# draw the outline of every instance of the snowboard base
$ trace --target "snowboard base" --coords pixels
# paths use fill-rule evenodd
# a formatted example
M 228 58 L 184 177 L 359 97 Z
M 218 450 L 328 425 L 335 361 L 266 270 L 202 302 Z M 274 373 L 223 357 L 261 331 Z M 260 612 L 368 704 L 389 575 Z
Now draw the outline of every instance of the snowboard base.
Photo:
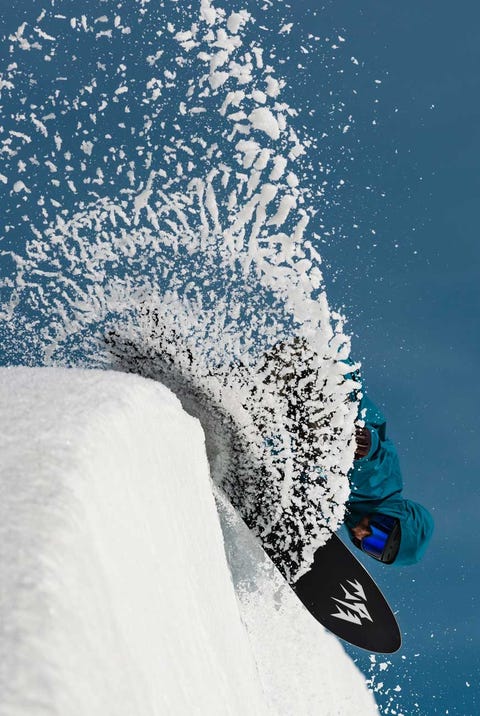
M 308 611 L 326 628 L 340 638 L 356 646 L 371 652 L 392 653 L 401 647 L 401 635 L 395 616 L 382 593 L 371 576 L 343 542 L 334 533 L 327 543 L 316 551 L 311 568 L 291 586 Z

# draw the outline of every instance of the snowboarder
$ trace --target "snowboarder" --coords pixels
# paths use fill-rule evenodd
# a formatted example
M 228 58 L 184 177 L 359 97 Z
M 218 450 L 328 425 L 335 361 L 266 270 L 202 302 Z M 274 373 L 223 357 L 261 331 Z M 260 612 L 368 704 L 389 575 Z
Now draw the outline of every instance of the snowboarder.
M 422 558 L 433 532 L 433 518 L 425 507 L 402 496 L 403 484 L 398 457 L 394 444 L 386 437 L 386 420 L 382 413 L 365 395 L 360 402 L 359 415 L 366 425 L 357 428 L 354 466 L 350 474 L 351 493 L 347 505 L 348 510 L 345 523 L 349 530 L 352 542 L 364 552 L 382 562 L 399 566 L 414 564 Z
M 352 542 L 365 553 L 383 563 L 401 566 L 417 563 L 422 557 L 433 533 L 433 519 L 427 509 L 415 502 L 402 496 L 403 482 L 395 445 L 386 437 L 386 420 L 382 412 L 364 395 L 360 400 L 358 417 L 365 425 L 357 428 L 355 460 L 349 475 L 351 491 L 347 505 L 345 523 L 349 530 Z M 267 374 L 266 381 L 273 381 L 278 387 L 278 392 L 286 398 L 290 406 L 290 416 L 297 434 L 299 456 L 306 464 L 315 462 L 315 442 L 312 438 L 318 426 L 308 413 L 308 406 L 322 400 L 321 392 L 317 395 L 312 378 L 315 370 L 312 366 L 312 351 L 305 339 L 296 337 L 288 342 L 275 344 L 264 356 L 259 369 Z M 345 376 L 361 383 L 359 374 L 355 370 Z

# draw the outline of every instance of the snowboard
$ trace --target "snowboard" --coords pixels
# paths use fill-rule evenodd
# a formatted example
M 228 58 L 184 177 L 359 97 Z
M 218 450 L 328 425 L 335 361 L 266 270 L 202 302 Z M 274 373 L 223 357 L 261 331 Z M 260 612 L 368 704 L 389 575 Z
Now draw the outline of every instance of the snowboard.
M 317 621 L 338 637 L 356 646 L 371 652 L 384 653 L 393 653 L 401 647 L 401 634 L 395 617 L 387 601 L 371 576 L 343 542 L 334 533 L 326 544 L 315 551 L 313 565 L 298 580 L 290 585 L 300 600 Z

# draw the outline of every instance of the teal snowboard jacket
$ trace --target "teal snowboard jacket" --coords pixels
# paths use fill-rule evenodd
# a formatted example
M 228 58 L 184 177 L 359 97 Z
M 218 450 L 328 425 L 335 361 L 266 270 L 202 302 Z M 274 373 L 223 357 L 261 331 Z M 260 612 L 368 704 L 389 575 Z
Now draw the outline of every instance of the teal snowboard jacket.
M 428 510 L 418 503 L 404 498 L 402 494 L 403 482 L 397 453 L 393 443 L 386 437 L 386 420 L 382 413 L 365 395 L 359 405 L 359 417 L 364 420 L 371 433 L 372 443 L 368 455 L 355 461 L 350 476 L 351 493 L 347 505 L 347 515 L 344 523 L 350 528 L 355 527 L 364 516 L 381 513 L 399 518 L 401 527 L 401 542 L 399 552 L 393 565 L 400 566 L 414 564 L 421 559 L 432 536 L 434 524 L 433 519 Z

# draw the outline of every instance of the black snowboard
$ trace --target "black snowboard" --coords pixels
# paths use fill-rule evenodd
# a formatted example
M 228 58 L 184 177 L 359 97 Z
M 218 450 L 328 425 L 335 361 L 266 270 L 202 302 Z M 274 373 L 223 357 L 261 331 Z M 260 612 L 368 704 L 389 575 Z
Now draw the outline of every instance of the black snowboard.
M 385 653 L 392 653 L 398 650 L 401 644 L 401 636 L 397 622 L 386 600 L 371 576 L 340 539 L 334 533 L 327 543 L 316 551 L 313 565 L 298 581 L 291 585 L 296 594 L 311 614 L 325 627 L 337 636 L 354 645 L 372 652 Z

